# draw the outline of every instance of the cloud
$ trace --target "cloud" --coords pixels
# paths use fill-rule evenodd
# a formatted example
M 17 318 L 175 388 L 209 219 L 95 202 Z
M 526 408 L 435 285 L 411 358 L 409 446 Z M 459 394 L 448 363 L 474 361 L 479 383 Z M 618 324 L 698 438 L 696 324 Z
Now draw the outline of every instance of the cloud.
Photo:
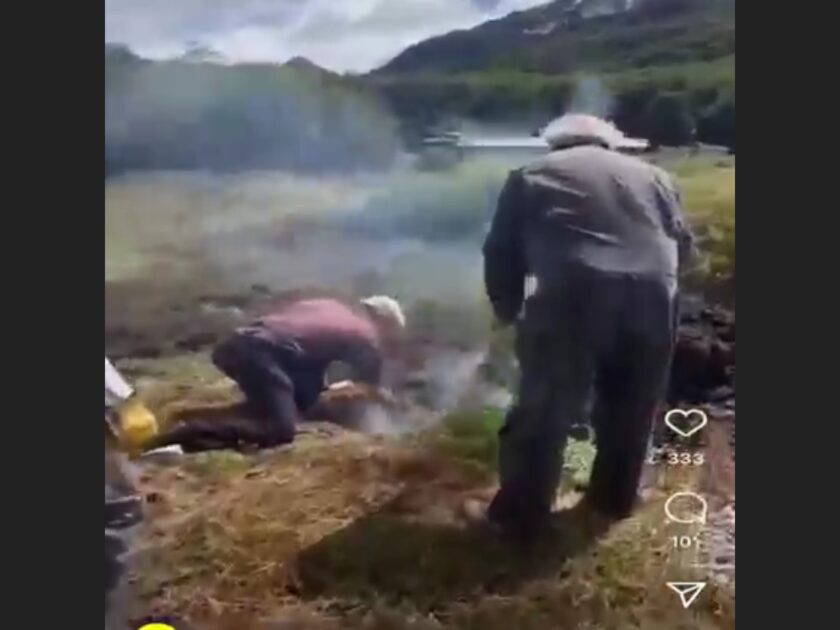
M 106 0 L 106 41 L 128 44 L 141 55 L 157 58 L 179 55 L 192 41 L 214 48 L 232 61 L 268 61 L 281 62 L 301 54 L 326 67 L 340 71 L 366 71 L 384 63 L 408 46 L 424 39 L 456 29 L 469 27 L 516 10 L 539 4 L 545 0 Z

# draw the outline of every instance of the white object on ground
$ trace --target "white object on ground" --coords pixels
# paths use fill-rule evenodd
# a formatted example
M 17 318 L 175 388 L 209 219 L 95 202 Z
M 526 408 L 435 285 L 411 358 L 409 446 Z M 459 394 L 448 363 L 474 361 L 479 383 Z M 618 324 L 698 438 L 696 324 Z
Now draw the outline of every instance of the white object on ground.
M 171 445 L 150 450 L 145 452 L 144 456 L 148 455 L 163 454 L 174 454 L 183 455 L 184 451 L 180 445 Z
M 106 408 L 115 406 L 131 397 L 134 392 L 133 388 L 130 386 L 106 357 L 105 360 L 105 404 Z
M 180 445 L 171 445 L 150 450 L 143 453 L 139 456 L 139 460 L 149 462 L 162 464 L 173 463 L 181 458 L 185 454 Z

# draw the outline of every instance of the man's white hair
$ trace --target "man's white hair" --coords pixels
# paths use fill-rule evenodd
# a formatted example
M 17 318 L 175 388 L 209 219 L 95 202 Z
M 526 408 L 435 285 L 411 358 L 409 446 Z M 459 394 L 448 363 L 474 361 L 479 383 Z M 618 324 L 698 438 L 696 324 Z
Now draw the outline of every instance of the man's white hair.
M 406 326 L 406 319 L 401 306 L 397 300 L 388 296 L 380 295 L 367 297 L 360 302 L 372 310 L 377 316 L 390 321 L 396 324 L 403 330 Z
M 623 145 L 626 140 L 625 136 L 613 123 L 588 114 L 566 114 L 549 123 L 541 135 L 551 148 L 558 148 L 582 141 L 596 139 L 610 148 L 617 148 Z

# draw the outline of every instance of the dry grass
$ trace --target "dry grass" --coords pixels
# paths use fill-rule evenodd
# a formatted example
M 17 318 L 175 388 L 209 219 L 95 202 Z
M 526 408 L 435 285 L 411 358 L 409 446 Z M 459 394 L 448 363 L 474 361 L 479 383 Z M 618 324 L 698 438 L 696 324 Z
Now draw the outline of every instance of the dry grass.
M 664 583 L 673 579 L 690 580 L 696 572 L 685 568 L 692 558 L 676 557 L 666 546 L 675 526 L 663 525 L 662 502 L 669 489 L 701 486 L 704 476 L 687 471 L 661 473 L 654 483 L 657 490 L 639 514 L 595 540 L 578 513 L 568 509 L 557 514 L 557 535 L 528 554 L 504 544 L 486 532 L 468 525 L 463 508 L 468 499 L 486 500 L 492 492 L 492 476 L 478 458 L 468 457 L 436 440 L 388 441 L 315 425 L 290 448 L 250 455 L 219 452 L 189 456 L 177 467 L 144 464 L 140 483 L 152 500 L 133 574 L 134 617 L 171 616 L 202 628 L 403 629 L 480 628 L 490 630 L 514 628 L 626 629 L 637 628 L 702 630 L 734 627 L 734 595 L 711 584 L 693 609 L 684 612 Z M 208 390 L 191 389 L 187 401 L 221 396 L 225 384 L 207 378 Z M 192 357 L 178 367 L 194 377 L 203 371 Z M 149 376 L 145 391 L 162 394 Z M 261 619 L 284 625 L 252 625 Z M 168 372 L 156 362 L 157 377 Z M 573 504 L 576 496 L 569 494 L 562 503 Z
M 412 488 L 430 481 L 449 492 L 472 487 L 480 475 L 468 466 L 442 467 L 435 461 L 408 449 L 388 446 L 355 434 L 341 433 L 329 440 L 302 437 L 291 450 L 251 456 L 228 453 L 211 453 L 189 457 L 185 466 L 178 469 L 151 467 L 142 476 L 143 489 L 156 498 L 150 507 L 152 519 L 145 537 L 149 549 L 137 569 L 139 593 L 157 611 L 199 618 L 237 611 L 268 613 L 308 588 L 302 580 L 297 555 L 304 550 L 400 495 L 409 503 Z

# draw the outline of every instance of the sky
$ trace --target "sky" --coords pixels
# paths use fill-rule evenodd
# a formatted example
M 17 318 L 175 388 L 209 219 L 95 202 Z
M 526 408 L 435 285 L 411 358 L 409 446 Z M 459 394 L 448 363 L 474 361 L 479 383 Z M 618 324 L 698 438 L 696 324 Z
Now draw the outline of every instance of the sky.
M 105 0 L 106 42 L 126 44 L 143 57 L 166 58 L 180 55 L 188 46 L 196 44 L 214 49 L 231 62 L 284 62 L 295 56 L 304 56 L 324 67 L 341 72 L 365 72 L 381 65 L 409 46 L 424 39 L 456 29 L 467 28 L 514 11 L 542 4 L 548 0 Z

